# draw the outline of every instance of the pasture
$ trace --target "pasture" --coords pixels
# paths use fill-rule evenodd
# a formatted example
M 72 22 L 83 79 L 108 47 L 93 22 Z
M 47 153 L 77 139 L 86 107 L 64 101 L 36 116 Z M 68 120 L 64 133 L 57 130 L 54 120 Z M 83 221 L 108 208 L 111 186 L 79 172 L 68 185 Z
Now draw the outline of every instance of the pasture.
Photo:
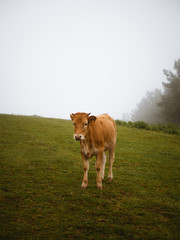
M 83 168 L 79 143 L 73 140 L 73 127 L 71 121 L 45 118 L 7 115 L 0 115 L 0 210 L 1 214 L 0 221 L 0 239 L 23 239 L 27 240 L 56 239 L 104 239 L 173 240 L 180 239 L 179 231 L 180 221 L 180 194 L 179 190 L 180 182 L 180 136 L 132 128 L 117 126 L 117 143 L 115 160 L 113 168 L 114 179 L 109 183 L 107 179 L 108 165 L 108 160 L 106 166 L 105 177 L 102 190 L 97 190 L 96 183 L 95 158 L 90 159 L 89 182 L 87 190 L 81 190 L 81 185 L 83 174 Z

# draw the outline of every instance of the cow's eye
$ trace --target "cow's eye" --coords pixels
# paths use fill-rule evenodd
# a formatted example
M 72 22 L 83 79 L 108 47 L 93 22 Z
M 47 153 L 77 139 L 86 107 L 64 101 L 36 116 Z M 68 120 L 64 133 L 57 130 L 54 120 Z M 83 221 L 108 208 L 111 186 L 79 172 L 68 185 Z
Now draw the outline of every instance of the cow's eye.
M 89 124 L 85 122 L 84 125 L 87 126 Z

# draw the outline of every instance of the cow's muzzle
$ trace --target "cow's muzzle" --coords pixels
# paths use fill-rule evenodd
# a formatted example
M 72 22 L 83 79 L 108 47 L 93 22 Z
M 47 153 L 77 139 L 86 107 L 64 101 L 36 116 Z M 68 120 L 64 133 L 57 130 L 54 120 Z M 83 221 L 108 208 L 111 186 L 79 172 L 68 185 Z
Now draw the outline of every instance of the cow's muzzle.
M 85 137 L 81 134 L 74 134 L 74 139 L 77 141 L 83 140 L 84 138 Z

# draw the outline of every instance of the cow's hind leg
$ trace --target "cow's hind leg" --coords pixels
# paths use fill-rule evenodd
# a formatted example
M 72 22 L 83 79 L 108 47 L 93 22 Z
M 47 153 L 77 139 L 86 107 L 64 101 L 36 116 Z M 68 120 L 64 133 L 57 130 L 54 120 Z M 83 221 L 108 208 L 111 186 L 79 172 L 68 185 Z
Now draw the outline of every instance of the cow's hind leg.
M 115 144 L 109 151 L 109 166 L 108 179 L 110 182 L 113 178 L 113 175 L 112 168 L 114 160 L 115 154 Z
M 104 151 L 102 158 L 101 169 L 101 175 L 102 181 L 104 179 L 104 175 L 106 162 L 106 155 Z

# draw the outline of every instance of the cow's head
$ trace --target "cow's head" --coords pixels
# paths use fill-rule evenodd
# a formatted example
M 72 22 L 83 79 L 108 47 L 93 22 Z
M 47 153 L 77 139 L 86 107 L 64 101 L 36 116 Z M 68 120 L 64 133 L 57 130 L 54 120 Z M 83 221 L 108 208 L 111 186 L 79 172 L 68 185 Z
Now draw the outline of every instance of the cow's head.
M 89 123 L 90 125 L 91 121 L 95 121 L 96 119 L 96 117 L 94 116 L 88 116 L 92 113 L 79 113 L 80 112 L 73 114 L 73 112 L 70 116 L 74 126 L 74 139 L 78 141 L 79 140 L 85 140 L 88 133 L 89 127 Z

